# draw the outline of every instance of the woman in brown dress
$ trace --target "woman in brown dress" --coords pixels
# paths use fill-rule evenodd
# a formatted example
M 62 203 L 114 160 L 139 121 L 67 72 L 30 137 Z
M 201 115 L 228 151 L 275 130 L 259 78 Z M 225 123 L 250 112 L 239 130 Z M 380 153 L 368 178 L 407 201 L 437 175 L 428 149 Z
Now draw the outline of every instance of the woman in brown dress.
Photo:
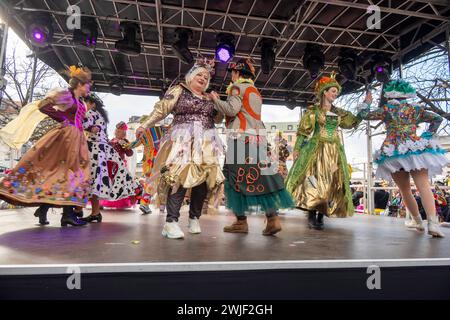
M 86 223 L 79 220 L 73 211 L 75 206 L 82 207 L 86 205 L 90 186 L 89 153 L 82 123 L 86 110 L 85 104 L 80 99 L 90 93 L 91 77 L 91 72 L 86 68 L 71 66 L 68 72 L 70 77 L 68 89 L 59 88 L 50 91 L 45 98 L 37 103 L 38 110 L 60 123 L 60 125 L 47 133 L 25 154 L 11 172 L 0 181 L 0 199 L 16 205 L 27 206 L 40 206 L 34 215 L 39 216 L 40 224 L 47 224 L 46 215 L 49 207 L 63 207 L 63 215 L 61 221 L 61 226 L 73 225 L 78 226 Z

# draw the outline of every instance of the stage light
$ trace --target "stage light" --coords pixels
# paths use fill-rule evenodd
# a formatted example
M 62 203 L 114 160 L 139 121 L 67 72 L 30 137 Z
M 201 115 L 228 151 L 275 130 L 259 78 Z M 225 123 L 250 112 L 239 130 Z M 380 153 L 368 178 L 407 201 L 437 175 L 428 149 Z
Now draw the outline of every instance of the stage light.
M 82 48 L 95 49 L 97 41 L 98 35 L 98 27 L 97 23 L 95 19 L 91 17 L 82 17 L 81 22 L 81 29 L 75 29 L 73 33 L 73 42 L 77 47 Z
M 193 34 L 192 30 L 185 28 L 177 28 L 174 35 L 175 37 L 175 41 L 171 47 L 175 54 L 182 63 L 187 64 L 192 64 L 194 60 L 193 56 L 188 47 L 189 40 L 192 38 Z
M 288 94 L 285 98 L 285 104 L 288 109 L 292 110 L 296 108 L 297 107 L 297 103 L 296 99 L 291 95 L 293 94 Z
M 340 49 L 338 64 L 340 74 L 344 76 L 347 80 L 354 80 L 357 74 L 358 62 L 358 58 L 354 50 L 353 49 L 345 48 Z
M 305 48 L 303 59 L 303 64 L 304 68 L 308 70 L 311 78 L 313 79 L 317 78 L 318 74 L 325 64 L 325 58 L 320 45 L 308 43 Z
M 372 58 L 372 78 L 374 78 L 378 81 L 382 83 L 386 83 L 389 82 L 391 74 L 392 68 L 392 62 L 391 58 L 384 54 L 375 54 Z
M 219 33 L 216 37 L 217 44 L 215 52 L 216 53 L 216 57 L 220 62 L 225 63 L 229 62 L 233 57 L 235 52 L 235 39 L 234 35 L 226 33 Z
M 119 40 L 115 42 L 115 48 L 120 52 L 127 55 L 132 56 L 138 56 L 141 52 L 141 43 L 135 39 L 139 28 L 138 24 L 130 22 L 121 22 L 120 25 L 121 32 L 123 33 L 123 39 Z
M 110 92 L 115 95 L 120 96 L 122 93 L 124 88 L 123 85 L 122 80 L 117 78 L 115 78 L 110 81 Z
M 29 41 L 33 46 L 40 47 L 45 47 L 52 41 L 53 35 L 53 29 L 51 20 L 49 15 L 45 14 L 38 14 L 32 17 L 30 15 L 27 19 L 27 31 L 26 36 Z
M 277 42 L 276 40 L 264 38 L 265 39 L 262 39 L 260 43 L 261 49 L 261 68 L 263 73 L 265 74 L 269 74 L 273 68 L 275 64 L 275 52 L 274 48 Z

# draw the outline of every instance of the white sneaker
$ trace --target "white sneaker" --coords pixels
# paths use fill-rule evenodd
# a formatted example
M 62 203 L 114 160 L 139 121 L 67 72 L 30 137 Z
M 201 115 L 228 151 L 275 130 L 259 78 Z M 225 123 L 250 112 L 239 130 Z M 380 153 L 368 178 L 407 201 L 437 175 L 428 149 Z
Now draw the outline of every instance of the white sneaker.
M 440 230 L 439 225 L 437 221 L 437 217 L 434 219 L 428 219 L 428 234 L 433 236 L 434 237 L 438 237 L 443 238 L 445 237 L 444 233 Z
M 420 215 L 416 217 L 412 216 L 410 217 L 413 219 L 405 221 L 405 226 L 408 228 L 414 228 L 419 231 L 423 231 L 425 230 L 421 216 Z
M 168 238 L 171 239 L 177 239 L 184 238 L 184 234 L 182 230 L 180 228 L 177 222 L 166 222 L 163 228 L 162 233 L 163 236 Z
M 200 227 L 199 220 L 197 219 L 189 219 L 189 223 L 188 227 L 189 229 L 189 233 L 193 234 L 197 234 L 201 233 L 201 229 Z
M 149 214 L 153 213 L 152 212 L 150 208 L 149 207 L 149 206 L 144 205 L 140 205 L 139 209 L 141 210 L 144 215 Z

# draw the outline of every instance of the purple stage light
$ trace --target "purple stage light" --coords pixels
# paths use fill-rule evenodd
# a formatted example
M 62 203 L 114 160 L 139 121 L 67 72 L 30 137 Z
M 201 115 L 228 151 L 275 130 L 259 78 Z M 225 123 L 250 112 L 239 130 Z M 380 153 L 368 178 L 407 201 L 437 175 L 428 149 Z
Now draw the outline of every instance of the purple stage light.
M 41 42 L 44 40 L 44 33 L 43 35 L 42 31 L 38 30 L 33 30 L 33 37 L 36 41 Z
M 227 49 L 223 47 L 219 47 L 216 51 L 216 55 L 219 60 L 224 63 L 227 63 L 232 57 L 232 56 L 228 49 Z
M 383 67 L 379 66 L 376 68 L 376 71 L 380 73 L 383 72 Z

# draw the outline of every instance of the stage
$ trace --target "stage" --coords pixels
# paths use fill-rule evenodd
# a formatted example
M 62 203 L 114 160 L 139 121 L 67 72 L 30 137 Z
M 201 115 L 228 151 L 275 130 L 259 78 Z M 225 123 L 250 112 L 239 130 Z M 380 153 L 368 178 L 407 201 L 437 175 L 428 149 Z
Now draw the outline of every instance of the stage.
M 54 209 L 49 215 L 50 226 L 36 226 L 37 219 L 32 215 L 34 209 L 2 210 L 0 218 L 0 298 L 50 298 L 54 297 L 77 298 L 96 298 L 209 299 L 235 298 L 240 299 L 355 298 L 450 298 L 450 229 L 443 229 L 448 238 L 434 239 L 404 227 L 404 220 L 390 217 L 359 215 L 346 219 L 326 219 L 324 232 L 307 229 L 306 216 L 298 210 L 281 216 L 283 231 L 275 236 L 266 237 L 261 234 L 264 224 L 264 216 L 258 215 L 249 216 L 249 234 L 229 234 L 222 231 L 223 227 L 235 219 L 223 210 L 217 215 L 204 215 L 201 220 L 202 234 L 192 235 L 187 232 L 187 210 L 184 206 L 180 224 L 185 233 L 184 240 L 169 240 L 160 236 L 165 217 L 155 211 L 150 215 L 141 215 L 139 210 L 103 211 L 103 222 L 82 227 L 59 228 L 59 210 Z M 381 267 L 382 290 L 368 290 L 366 282 L 369 275 L 367 268 L 372 265 Z M 83 281 L 83 290 L 67 290 L 66 281 L 76 267 L 80 269 Z
M 185 238 L 181 240 L 171 240 L 161 237 L 161 230 L 166 216 L 153 209 L 152 215 L 141 215 L 139 210 L 103 210 L 103 223 L 92 223 L 83 227 L 69 227 L 61 228 L 59 222 L 59 210 L 51 209 L 49 213 L 50 226 L 39 226 L 31 208 L 0 211 L 0 265 L 18 264 L 23 265 L 48 264 L 135 263 L 172 262 L 266 261 L 315 260 L 333 260 L 450 258 L 450 229 L 443 228 L 448 238 L 440 239 L 432 239 L 413 230 L 407 230 L 403 225 L 405 220 L 391 217 L 360 215 L 345 219 L 325 219 L 325 231 L 310 230 L 307 226 L 306 216 L 300 211 L 281 216 L 283 230 L 278 235 L 267 237 L 261 234 L 265 224 L 263 215 L 253 215 L 248 217 L 249 227 L 249 234 L 229 234 L 222 231 L 223 227 L 234 220 L 233 216 L 226 214 L 224 209 L 217 215 L 204 215 L 201 219 L 202 234 L 192 235 L 187 232 L 187 207 L 183 207 L 180 225 L 185 234 Z

